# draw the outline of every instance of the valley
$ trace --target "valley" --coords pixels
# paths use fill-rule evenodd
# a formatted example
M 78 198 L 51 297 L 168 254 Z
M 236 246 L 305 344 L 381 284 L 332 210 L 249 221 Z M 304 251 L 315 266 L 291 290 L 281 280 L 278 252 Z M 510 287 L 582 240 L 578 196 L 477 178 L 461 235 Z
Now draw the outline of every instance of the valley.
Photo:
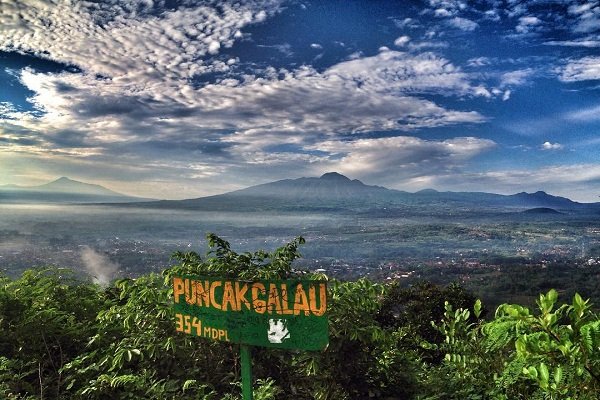
M 152 271 L 158 272 L 170 265 L 170 255 L 176 251 L 196 251 L 203 255 L 206 249 L 205 234 L 212 232 L 229 241 L 234 249 L 241 252 L 259 248 L 273 250 L 297 236 L 303 236 L 306 240 L 297 268 L 322 271 L 335 278 L 356 279 L 365 276 L 378 281 L 396 280 L 405 287 L 423 279 L 442 284 L 458 282 L 493 303 L 515 296 L 530 302 L 529 293 L 536 294 L 548 285 L 569 292 L 577 290 L 592 298 L 600 292 L 594 285 L 600 272 L 600 215 L 597 204 L 582 204 L 541 192 L 508 196 L 483 193 L 461 193 L 428 191 L 409 193 L 373 186 L 332 173 L 321 177 L 279 181 L 217 196 L 190 200 L 104 204 L 71 204 L 47 201 L 43 204 L 0 204 L 0 271 L 10 276 L 16 276 L 22 271 L 33 266 L 52 265 L 74 269 L 84 275 L 116 277 L 133 277 Z M 522 276 L 521 282 L 514 281 L 514 276 Z

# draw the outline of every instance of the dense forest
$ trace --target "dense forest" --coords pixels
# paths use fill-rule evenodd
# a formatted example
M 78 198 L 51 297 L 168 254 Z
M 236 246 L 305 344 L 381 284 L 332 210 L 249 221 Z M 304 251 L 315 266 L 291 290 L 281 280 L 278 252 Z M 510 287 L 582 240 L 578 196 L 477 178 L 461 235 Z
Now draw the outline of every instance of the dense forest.
M 535 307 L 507 303 L 490 310 L 460 285 L 441 286 L 421 281 L 407 288 L 393 282 L 382 284 L 363 279 L 346 281 L 328 280 L 329 347 L 321 352 L 286 351 L 262 348 L 253 349 L 254 397 L 259 399 L 600 399 L 600 320 L 591 303 L 577 294 L 561 300 L 554 289 L 538 296 Z M 173 275 L 186 274 L 253 279 L 287 279 L 295 277 L 328 279 L 323 275 L 293 269 L 303 238 L 299 238 L 272 252 L 236 253 L 227 242 L 214 235 L 208 235 L 210 249 L 204 257 L 194 252 L 173 254 L 178 264 L 158 274 L 153 273 L 100 286 L 68 270 L 55 267 L 29 269 L 16 279 L 0 276 L 0 399 L 240 399 L 240 365 L 237 345 L 188 336 L 175 331 L 171 282 Z

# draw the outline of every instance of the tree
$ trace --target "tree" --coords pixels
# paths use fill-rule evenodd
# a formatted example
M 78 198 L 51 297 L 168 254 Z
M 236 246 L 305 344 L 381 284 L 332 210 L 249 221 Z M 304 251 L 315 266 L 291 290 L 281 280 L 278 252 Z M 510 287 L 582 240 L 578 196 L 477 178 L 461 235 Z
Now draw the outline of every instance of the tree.
M 412 349 L 420 348 L 419 343 L 424 340 L 429 343 L 441 344 L 445 337 L 436 328 L 431 325 L 431 321 L 439 321 L 444 315 L 445 310 L 444 304 L 447 300 L 454 308 L 472 308 L 475 303 L 475 296 L 457 284 L 451 284 L 445 287 L 436 285 L 426 281 L 422 281 L 408 288 L 403 288 L 396 282 L 389 287 L 383 298 L 381 307 L 376 317 L 383 327 L 389 329 L 405 328 L 407 339 L 397 345 Z M 445 355 L 434 349 L 421 349 L 423 358 L 429 362 L 440 362 Z M 471 318 L 470 322 L 474 322 L 476 318 Z
M 435 327 L 446 337 L 444 343 L 438 346 L 432 345 L 446 353 L 443 366 L 429 370 L 430 395 L 428 399 L 437 399 L 436 389 L 447 394 L 446 398 L 542 399 L 595 400 L 600 392 L 600 321 L 587 300 L 576 294 L 571 304 L 555 305 L 559 295 L 554 289 L 538 297 L 536 313 L 524 306 L 512 304 L 504 304 L 498 307 L 494 319 L 488 322 L 469 323 L 470 311 L 466 309 L 454 309 L 447 302 L 444 317 Z M 474 308 L 475 316 L 481 311 L 479 301 Z

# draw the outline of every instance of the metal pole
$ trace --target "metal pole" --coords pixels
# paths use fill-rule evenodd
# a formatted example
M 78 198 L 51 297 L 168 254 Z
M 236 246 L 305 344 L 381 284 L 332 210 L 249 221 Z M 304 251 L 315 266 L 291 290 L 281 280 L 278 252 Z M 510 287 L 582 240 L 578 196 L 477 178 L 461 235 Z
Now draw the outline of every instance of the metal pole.
M 242 394 L 243 400 L 253 400 L 252 379 L 252 371 L 251 350 L 250 346 L 242 344 L 240 346 L 241 364 L 242 386 Z

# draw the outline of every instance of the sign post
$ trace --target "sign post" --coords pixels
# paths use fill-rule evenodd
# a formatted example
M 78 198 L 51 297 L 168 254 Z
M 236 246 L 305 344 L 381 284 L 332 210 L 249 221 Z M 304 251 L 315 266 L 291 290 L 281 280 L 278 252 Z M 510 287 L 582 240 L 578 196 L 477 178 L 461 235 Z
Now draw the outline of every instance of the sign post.
M 252 388 L 253 384 L 252 375 L 251 352 L 250 346 L 242 344 L 240 346 L 241 364 L 242 386 L 242 392 L 243 400 L 253 400 L 253 392 Z
M 252 400 L 251 346 L 304 350 L 323 350 L 328 344 L 327 295 L 326 282 L 301 279 L 242 281 L 213 277 L 177 276 L 173 279 L 174 307 L 177 331 L 214 340 L 240 344 L 243 400 Z

